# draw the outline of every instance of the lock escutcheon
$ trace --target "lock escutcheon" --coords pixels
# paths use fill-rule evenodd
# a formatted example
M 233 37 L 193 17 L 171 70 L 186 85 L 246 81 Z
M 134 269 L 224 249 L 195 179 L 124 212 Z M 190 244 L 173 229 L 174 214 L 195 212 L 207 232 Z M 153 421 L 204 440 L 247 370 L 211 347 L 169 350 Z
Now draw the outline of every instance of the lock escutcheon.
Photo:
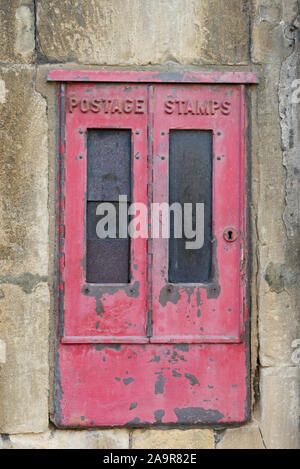
M 235 242 L 236 241 L 238 237 L 238 233 L 236 229 L 233 227 L 228 227 L 224 230 L 223 235 L 223 237 L 226 242 L 231 243 Z

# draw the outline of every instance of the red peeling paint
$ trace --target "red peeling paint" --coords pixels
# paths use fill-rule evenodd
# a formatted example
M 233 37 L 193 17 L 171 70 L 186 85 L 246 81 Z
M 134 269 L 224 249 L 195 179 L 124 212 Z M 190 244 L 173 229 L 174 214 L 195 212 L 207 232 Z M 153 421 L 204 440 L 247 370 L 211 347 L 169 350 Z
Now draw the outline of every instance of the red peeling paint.
M 60 87 L 60 146 L 57 218 L 58 230 L 58 339 L 55 406 L 55 423 L 60 426 L 108 426 L 158 424 L 192 424 L 220 425 L 243 422 L 249 418 L 249 361 L 247 323 L 247 249 L 245 171 L 246 112 L 244 101 L 244 86 L 237 83 L 258 82 L 254 73 L 163 74 L 156 72 L 90 72 L 57 70 L 49 73 L 49 80 L 72 82 Z M 141 239 L 131 240 L 131 283 L 124 285 L 88 284 L 85 280 L 87 156 L 86 131 L 99 128 L 132 129 L 133 202 L 168 202 L 168 134 L 171 129 L 201 129 L 213 131 L 213 190 L 214 276 L 209 284 L 173 285 L 168 294 L 168 242 L 163 239 L 148 240 Z M 113 98 L 115 112 L 98 112 L 97 100 L 100 95 L 107 100 Z M 187 103 L 186 109 L 171 112 L 174 93 Z M 228 243 L 223 232 L 231 226 L 239 235 Z M 203 105 L 206 101 L 212 103 L 211 109 Z M 162 154 L 164 159 L 155 157 Z

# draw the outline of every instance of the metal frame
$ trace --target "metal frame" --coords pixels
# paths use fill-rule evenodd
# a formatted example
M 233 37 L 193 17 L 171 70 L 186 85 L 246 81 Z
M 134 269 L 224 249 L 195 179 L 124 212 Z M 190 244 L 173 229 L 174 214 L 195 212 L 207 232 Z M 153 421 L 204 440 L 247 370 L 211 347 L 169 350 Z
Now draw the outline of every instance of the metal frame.
M 248 327 L 250 314 L 249 307 L 248 267 L 247 258 L 248 249 L 246 185 L 244 175 L 247 167 L 246 156 L 246 136 L 248 127 L 244 85 L 258 83 L 257 74 L 250 72 L 161 73 L 157 72 L 79 71 L 52 70 L 48 76 L 48 81 L 60 81 L 58 96 L 60 119 L 57 219 L 58 279 L 57 283 L 58 333 L 57 361 L 54 422 L 60 427 L 129 426 L 160 425 L 227 425 L 246 422 L 250 415 L 250 398 L 249 375 L 250 371 L 249 332 Z M 227 336 L 185 337 L 159 337 L 157 341 L 151 339 L 153 306 L 150 299 L 153 282 L 151 266 L 155 245 L 150 239 L 146 247 L 148 267 L 146 271 L 145 294 L 147 300 L 143 337 L 128 335 L 90 335 L 87 328 L 83 335 L 80 324 L 76 326 L 79 317 L 74 310 L 69 313 L 70 322 L 66 324 L 65 311 L 66 275 L 65 265 L 69 258 L 65 256 L 66 242 L 66 198 L 70 196 L 65 182 L 71 173 L 66 173 L 66 152 L 74 134 L 66 132 L 65 100 L 69 87 L 73 88 L 76 82 L 82 88 L 99 83 L 108 86 L 119 83 L 147 84 L 147 99 L 148 113 L 145 127 L 146 139 L 145 172 L 148 204 L 153 195 L 153 156 L 156 152 L 155 136 L 153 132 L 155 107 L 154 103 L 155 83 L 176 83 L 186 86 L 198 84 L 235 85 L 240 90 L 241 102 L 240 110 L 241 138 L 240 142 L 241 168 L 239 187 L 241 197 L 242 237 L 242 255 L 240 269 L 240 277 L 242 284 L 242 300 L 241 319 L 239 323 L 240 333 L 233 337 Z M 95 121 L 84 114 L 80 122 L 75 120 L 77 131 L 83 132 Z M 73 147 L 77 154 L 85 152 L 84 132 L 81 136 L 83 147 Z
M 177 72 L 127 71 L 87 70 L 51 70 L 48 75 L 47 80 L 57 82 L 99 82 L 116 83 L 120 82 L 127 83 L 174 83 L 223 84 L 258 84 L 258 75 L 254 72 L 189 72 L 191 73 Z

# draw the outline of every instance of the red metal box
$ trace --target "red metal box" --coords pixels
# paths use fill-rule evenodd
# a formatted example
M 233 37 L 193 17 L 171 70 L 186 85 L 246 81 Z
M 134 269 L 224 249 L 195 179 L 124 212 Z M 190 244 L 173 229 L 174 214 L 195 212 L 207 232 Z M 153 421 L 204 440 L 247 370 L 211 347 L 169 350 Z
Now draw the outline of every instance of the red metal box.
M 244 422 L 249 418 L 250 392 L 249 385 L 250 361 L 249 342 L 247 196 L 247 155 L 246 146 L 248 130 L 245 83 L 257 83 L 256 75 L 251 73 L 164 74 L 155 72 L 92 72 L 56 70 L 49 73 L 49 80 L 61 82 L 58 87 L 60 123 L 60 141 L 57 217 L 57 240 L 58 260 L 57 303 L 58 315 L 54 421 L 59 426 L 111 426 L 156 424 L 219 425 Z M 185 252 L 183 242 L 169 237 L 153 236 L 153 204 L 167 204 L 172 202 L 205 202 L 204 239 L 201 248 Z M 102 203 L 118 204 L 118 198 L 125 195 L 126 203 L 147 208 L 147 235 L 99 243 L 94 233 L 100 220 L 97 206 Z M 158 222 L 159 229 L 163 230 L 161 217 Z M 137 223 L 133 231 L 141 228 Z

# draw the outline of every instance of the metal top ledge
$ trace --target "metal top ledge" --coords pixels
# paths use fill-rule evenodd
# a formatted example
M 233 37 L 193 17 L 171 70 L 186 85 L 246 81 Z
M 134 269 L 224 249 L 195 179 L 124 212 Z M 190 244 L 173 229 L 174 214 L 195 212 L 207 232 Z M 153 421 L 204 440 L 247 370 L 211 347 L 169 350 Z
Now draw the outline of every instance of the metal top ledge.
M 199 83 L 216 84 L 220 83 L 237 84 L 258 84 L 259 80 L 256 72 L 194 72 L 190 73 L 178 72 L 154 72 L 144 71 L 140 72 L 134 71 L 94 71 L 72 70 L 53 70 L 48 73 L 47 81 L 70 82 L 109 82 L 154 83 Z

